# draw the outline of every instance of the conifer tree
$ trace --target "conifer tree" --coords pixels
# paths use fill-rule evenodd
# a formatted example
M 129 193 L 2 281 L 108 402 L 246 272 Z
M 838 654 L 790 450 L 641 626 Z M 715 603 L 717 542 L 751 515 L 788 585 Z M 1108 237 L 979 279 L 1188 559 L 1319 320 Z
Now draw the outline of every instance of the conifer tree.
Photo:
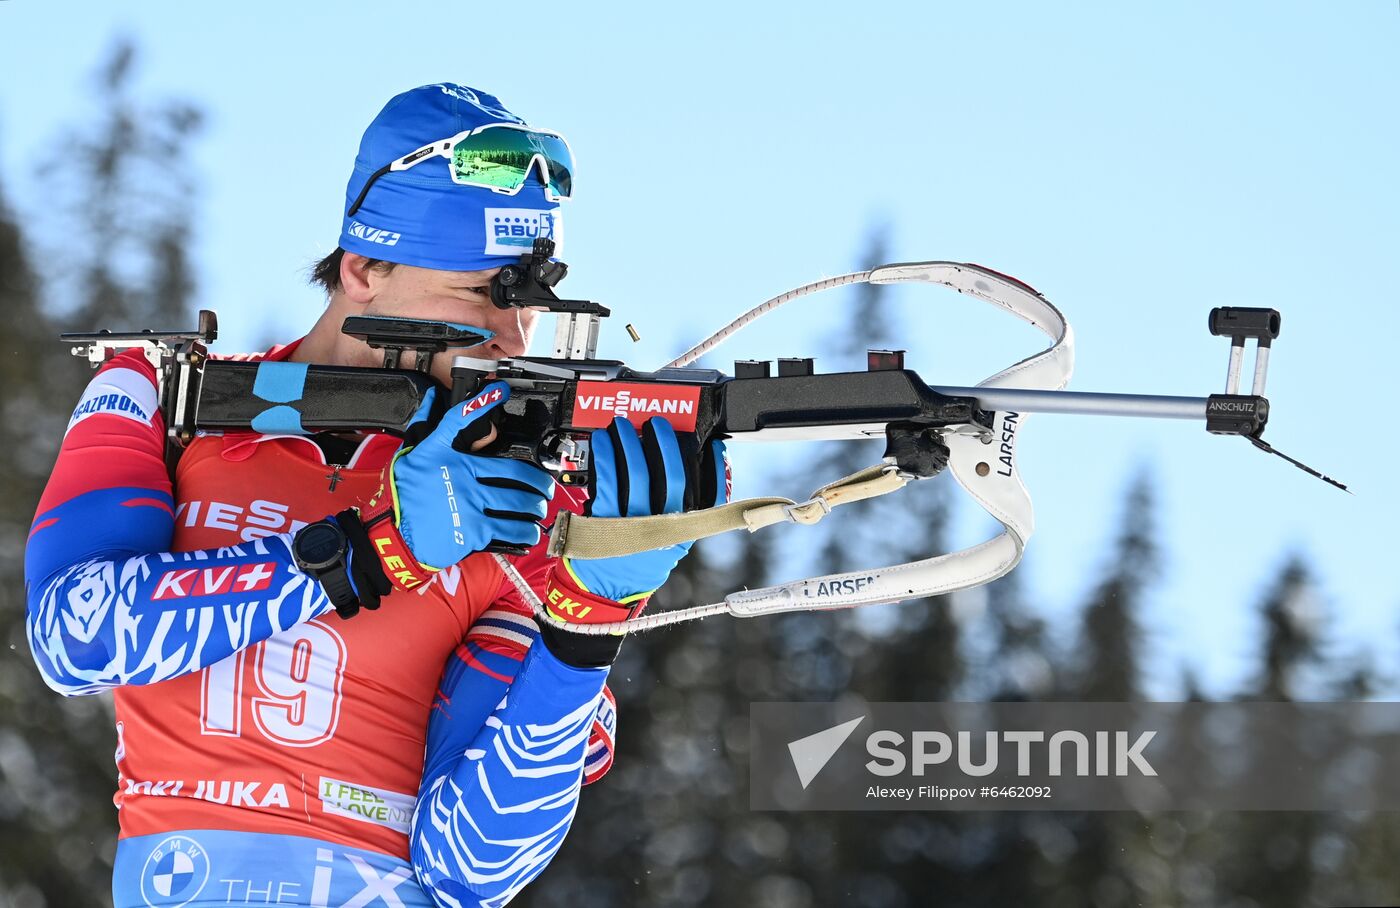
M 1073 696 L 1079 700 L 1093 702 L 1124 702 L 1140 700 L 1142 651 L 1140 616 L 1150 584 L 1158 569 L 1158 547 L 1155 535 L 1152 480 L 1145 468 L 1129 483 L 1123 512 L 1109 558 L 1109 565 L 1094 588 L 1084 614 L 1077 649 L 1080 661 Z M 1065 828 L 1075 837 L 1075 851 L 1060 869 L 1060 881 L 1051 904 L 1067 905 L 1096 904 L 1111 908 L 1145 903 L 1154 894 L 1144 890 L 1141 867 L 1152 860 L 1150 822 L 1132 813 L 1063 814 Z
M 1153 492 L 1148 474 L 1144 470 L 1130 483 L 1121 525 L 1113 545 L 1110 565 L 1097 585 L 1085 610 L 1080 638 L 1079 697 L 1085 701 L 1122 702 L 1137 700 L 1140 695 L 1141 634 L 1139 617 L 1148 585 L 1157 574 L 1158 558 L 1153 521 Z
M 135 97 L 133 84 L 140 53 L 133 41 L 122 39 L 115 42 L 92 79 L 92 101 L 83 118 L 59 141 L 67 150 L 63 156 L 46 155 L 36 175 L 51 191 L 52 222 L 46 224 L 39 242 L 52 266 L 45 275 L 53 311 L 62 313 L 65 324 L 119 329 L 183 327 L 191 321 L 190 302 L 195 288 L 189 254 L 197 183 L 191 170 L 189 146 L 203 125 L 202 113 L 188 101 L 164 99 L 151 104 Z
M 45 211 L 24 220 L 39 233 L 21 237 L 14 217 L 0 200 L 0 300 L 9 323 L 0 371 L 6 381 L 0 447 L 12 454 L 0 504 L 0 629 L 11 656 L 0 667 L 0 877 L 0 903 L 22 889 L 26 903 L 79 908 L 109 904 L 117 821 L 110 804 L 116 778 L 110 696 L 65 699 L 45 687 L 27 651 L 22 553 L 28 528 L 71 410 L 91 372 L 56 339 L 63 330 L 180 325 L 188 322 L 192 279 L 187 250 L 191 214 L 186 146 L 200 120 L 189 104 L 173 103 L 142 107 L 131 98 L 130 77 L 137 53 L 133 45 L 122 41 L 99 71 L 93 103 L 64 156 L 44 155 L 52 165 L 39 173 L 51 195 Z M 34 246 L 43 251 L 37 258 L 26 251 Z
M 1014 570 L 985 587 L 985 607 L 979 619 L 976 633 L 980 646 L 975 664 L 969 665 L 969 672 L 975 674 L 972 696 L 995 701 L 1020 701 L 1052 698 L 1061 682 L 1057 670 L 1057 660 L 1044 620 L 1025 599 L 1026 575 L 1033 567 L 1023 562 Z
M 1322 614 L 1310 568 L 1299 553 L 1289 554 L 1258 606 L 1264 629 L 1259 666 L 1253 683 L 1242 699 L 1269 702 L 1283 702 L 1317 699 L 1322 693 L 1323 653 Z M 1324 835 L 1329 819 L 1316 813 L 1276 812 L 1265 815 L 1244 813 L 1234 818 L 1235 832 L 1229 840 L 1230 855 L 1223 881 L 1226 893 L 1245 895 L 1265 904 L 1287 907 L 1314 904 L 1313 889 L 1319 882 L 1313 862 L 1313 846 Z M 1252 760 L 1268 761 L 1275 755 L 1255 750 Z
M 1043 619 L 1026 599 L 1026 572 L 1034 567 L 1024 564 L 985 587 L 985 605 L 972 630 L 963 635 L 969 655 L 966 668 L 967 678 L 958 699 L 1018 702 L 1055 698 L 1059 681 L 1055 656 Z M 970 812 L 960 818 L 963 836 L 981 843 L 976 859 L 959 874 L 958 891 L 969 905 L 1037 905 L 1053 882 L 1056 867 L 1045 858 L 1040 843 L 1058 832 L 1059 815 L 1007 810 L 992 812 Z
M 1322 641 L 1319 634 L 1321 617 L 1310 572 L 1301 555 L 1294 553 L 1287 557 L 1274 583 L 1261 602 L 1260 613 L 1264 626 L 1262 658 L 1252 696 L 1260 700 L 1285 701 L 1308 699 L 1306 686 L 1309 672 L 1317 667 L 1322 657 Z
M 111 722 L 103 705 L 94 698 L 65 702 L 43 684 L 30 658 L 25 628 L 26 605 L 22 556 L 29 526 L 48 463 L 32 454 L 39 432 L 60 433 L 62 423 L 54 418 L 50 368 L 55 365 L 53 327 L 39 309 L 39 286 L 16 219 L 0 193 L 0 304 L 10 325 L 0 357 L 5 390 L 0 431 L 0 449 L 15 453 L 10 467 L 0 473 L 0 634 L 10 657 L 0 661 L 0 903 L 34 901 L 50 905 L 97 906 L 107 900 L 116 826 L 109 806 L 113 782 Z

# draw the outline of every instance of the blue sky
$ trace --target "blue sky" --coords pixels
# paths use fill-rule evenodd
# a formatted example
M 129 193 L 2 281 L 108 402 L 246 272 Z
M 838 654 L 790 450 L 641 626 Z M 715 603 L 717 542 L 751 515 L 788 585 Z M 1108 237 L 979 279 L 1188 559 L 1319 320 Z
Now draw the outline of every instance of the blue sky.
M 336 242 L 343 189 L 362 129 L 391 95 L 418 84 L 455 79 L 492 91 L 524 118 L 568 135 L 579 159 L 578 196 L 566 208 L 570 295 L 608 303 L 619 316 L 600 352 L 653 367 L 748 307 L 802 282 L 853 270 L 872 225 L 889 223 L 889 261 L 944 259 L 980 262 L 1033 284 L 1070 316 L 1079 341 L 1074 389 L 1202 396 L 1223 388 L 1225 345 L 1203 327 L 1212 305 L 1276 306 L 1285 316 L 1269 379 L 1273 443 L 1355 486 L 1348 497 L 1235 440 L 1211 437 L 1195 424 L 1032 416 L 1020 444 L 1023 473 L 1037 505 L 1037 532 L 1023 568 L 1036 600 L 1066 618 L 1096 581 L 1125 481 L 1146 460 L 1160 472 L 1166 572 L 1149 616 L 1150 642 L 1168 694 L 1177 662 L 1191 659 L 1221 691 L 1247 672 L 1256 592 L 1290 548 L 1310 554 L 1347 649 L 1371 645 L 1386 668 L 1400 651 L 1400 594 L 1392 585 L 1390 528 L 1395 510 L 1392 341 L 1398 334 L 1400 8 L 1392 0 L 1345 3 L 1114 3 L 608 4 L 604 11 L 544 1 L 489 15 L 469 5 L 116 3 L 0 0 L 0 181 L 19 212 L 37 217 L 45 201 L 30 176 L 62 126 L 82 119 L 91 69 L 117 33 L 134 35 L 143 52 L 137 83 L 145 96 L 184 96 L 210 112 L 193 164 L 201 182 L 196 253 L 199 305 L 219 310 L 225 352 L 300 334 L 322 306 L 302 273 Z M 899 291 L 890 304 L 913 365 L 932 384 L 968 384 L 1039 348 L 1036 334 L 947 291 L 922 288 Z M 813 355 L 843 327 L 851 297 L 835 293 L 768 317 L 705 362 L 724 369 L 733 358 Z M 807 492 L 799 447 L 739 449 L 736 490 L 743 495 Z M 989 532 L 981 513 L 965 508 L 956 530 L 965 545 Z M 652 278 L 640 263 L 652 254 L 667 262 Z M 633 345 L 620 328 L 629 320 L 644 338 Z M 819 369 L 859 367 L 824 357 Z

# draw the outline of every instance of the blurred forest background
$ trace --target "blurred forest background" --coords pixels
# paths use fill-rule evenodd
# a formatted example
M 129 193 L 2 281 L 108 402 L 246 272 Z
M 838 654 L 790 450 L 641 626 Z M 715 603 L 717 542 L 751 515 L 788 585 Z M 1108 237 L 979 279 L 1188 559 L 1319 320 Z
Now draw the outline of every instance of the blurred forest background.
M 576 825 L 558 858 L 516 903 L 537 908 L 611 906 L 984 906 L 1281 906 L 1400 904 L 1400 819 L 1388 813 L 761 813 L 747 807 L 748 704 L 757 700 L 1133 700 L 1141 697 L 1145 642 L 1140 618 L 1160 566 L 1153 501 L 1173 490 L 1158 488 L 1149 465 L 1128 481 L 1100 552 L 1085 552 L 1082 570 L 1098 580 L 1073 627 L 1052 626 L 1020 571 L 957 603 L 939 599 L 846 614 L 793 614 L 749 621 L 711 620 L 629 642 L 612 675 L 621 710 L 618 762 L 605 783 L 585 791 Z M 0 441 L 8 466 L 0 474 L 0 634 L 9 649 L 0 663 L 0 906 L 66 908 L 110 905 L 110 868 L 115 846 L 113 736 L 108 697 L 64 699 L 45 688 L 29 657 L 24 628 L 22 549 L 68 414 L 90 372 L 55 339 L 62 330 L 192 326 L 194 281 L 186 250 L 199 211 L 196 184 L 182 152 L 200 137 L 201 112 L 190 101 L 134 98 L 130 85 L 137 50 L 121 42 L 92 76 L 98 94 L 69 136 L 51 138 L 36 178 L 53 187 L 45 210 L 17 215 L 0 192 L 0 312 L 4 312 Z M 842 533 L 814 534 L 805 560 L 756 535 L 733 560 L 718 546 L 699 546 L 658 597 L 658 606 L 714 601 L 730 590 L 800 576 L 805 567 L 830 572 L 925 556 L 939 545 L 953 505 L 952 481 L 941 479 L 843 512 Z M 1284 552 L 1258 583 L 1259 634 L 1251 644 L 1258 669 L 1233 698 L 1265 700 L 1367 699 L 1390 685 L 1365 656 L 1339 647 L 1329 634 L 1329 607 L 1305 552 Z M 882 320 L 881 288 L 864 285 L 843 343 L 851 350 L 898 345 L 893 327 Z M 879 458 L 879 447 L 827 447 L 810 475 L 834 478 Z M 884 262 L 879 229 L 863 240 L 862 262 Z M 1180 666 L 1180 699 L 1203 699 L 1188 666 Z

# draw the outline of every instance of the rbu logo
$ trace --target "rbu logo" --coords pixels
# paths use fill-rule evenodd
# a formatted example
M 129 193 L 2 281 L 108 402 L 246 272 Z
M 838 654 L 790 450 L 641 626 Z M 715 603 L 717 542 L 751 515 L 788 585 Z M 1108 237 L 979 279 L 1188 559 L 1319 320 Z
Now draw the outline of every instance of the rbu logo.
M 497 241 L 520 245 L 524 245 L 527 239 L 533 246 L 533 240 L 541 236 L 549 237 L 551 225 L 546 218 L 543 224 L 538 220 L 528 220 L 516 218 L 510 223 L 498 223 L 493 225 L 492 232 Z
M 489 208 L 484 211 L 486 242 L 484 253 L 489 254 L 517 255 L 523 251 L 529 251 L 537 238 L 551 239 L 555 242 L 557 255 L 562 246 L 562 221 L 557 210 L 543 210 L 508 208 Z
M 395 246 L 401 237 L 400 233 L 392 232 L 382 229 L 371 227 L 357 221 L 352 221 L 349 232 L 353 236 L 368 242 L 389 246 Z

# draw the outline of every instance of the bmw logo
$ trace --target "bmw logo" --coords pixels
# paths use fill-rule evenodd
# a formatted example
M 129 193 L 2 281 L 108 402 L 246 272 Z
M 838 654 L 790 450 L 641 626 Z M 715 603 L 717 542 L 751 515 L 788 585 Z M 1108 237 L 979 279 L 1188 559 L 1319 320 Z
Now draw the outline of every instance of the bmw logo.
M 153 908 L 179 908 L 194 899 L 202 890 L 208 879 L 210 870 L 208 858 L 204 848 L 195 840 L 185 835 L 173 835 L 160 842 L 153 850 L 145 863 L 141 876 L 141 889 L 144 900 Z

